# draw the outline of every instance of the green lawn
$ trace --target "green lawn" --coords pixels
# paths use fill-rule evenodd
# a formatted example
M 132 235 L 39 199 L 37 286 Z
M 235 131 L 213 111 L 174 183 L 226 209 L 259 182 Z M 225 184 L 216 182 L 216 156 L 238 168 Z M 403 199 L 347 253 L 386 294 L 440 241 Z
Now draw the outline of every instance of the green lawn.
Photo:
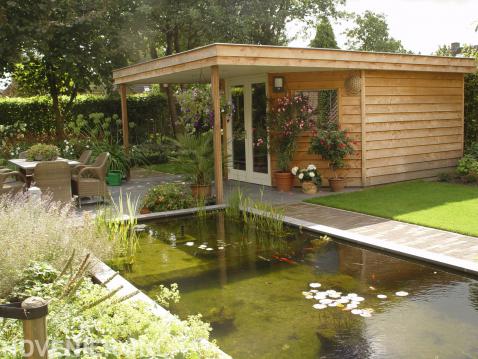
M 188 167 L 177 162 L 167 162 L 169 163 L 156 164 L 147 166 L 148 169 L 165 173 L 174 174 L 184 174 L 188 172 Z
M 414 181 L 371 188 L 358 192 L 346 193 L 309 199 L 306 202 L 354 211 L 415 224 L 466 234 L 478 237 L 478 187 L 455 184 L 421 181 Z

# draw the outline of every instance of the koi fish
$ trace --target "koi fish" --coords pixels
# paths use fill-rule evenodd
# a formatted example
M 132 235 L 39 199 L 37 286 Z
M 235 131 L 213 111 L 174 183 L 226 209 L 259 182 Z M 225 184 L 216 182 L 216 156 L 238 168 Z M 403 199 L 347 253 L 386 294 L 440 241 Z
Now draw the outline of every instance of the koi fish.
M 281 257 L 274 255 L 271 257 L 273 258 L 280 261 L 290 264 L 296 264 L 298 263 L 290 259 L 283 257 Z

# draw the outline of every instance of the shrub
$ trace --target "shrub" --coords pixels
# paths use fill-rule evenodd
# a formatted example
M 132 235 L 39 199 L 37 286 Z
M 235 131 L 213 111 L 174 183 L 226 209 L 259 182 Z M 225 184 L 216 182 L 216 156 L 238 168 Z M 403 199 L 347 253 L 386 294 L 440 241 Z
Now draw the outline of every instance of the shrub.
M 473 157 L 470 155 L 465 155 L 459 162 L 457 168 L 457 173 L 462 176 L 463 176 L 465 181 L 468 182 L 474 182 L 478 180 L 478 160 Z
M 45 144 L 34 144 L 27 152 L 27 159 L 30 161 L 51 161 L 56 160 L 60 152 L 57 146 Z
M 190 190 L 188 187 L 182 184 L 167 183 L 156 186 L 149 190 L 143 199 L 141 206 L 141 208 L 151 212 L 157 212 L 175 210 L 194 207 L 195 203 Z
M 69 205 L 60 206 L 59 204 L 46 201 L 39 202 L 29 200 L 24 194 L 13 197 L 2 195 L 0 199 L 0 248 L 2 248 L 2 258 L 0 262 L 0 297 L 10 290 L 13 285 L 18 281 L 20 272 L 32 261 L 45 261 L 56 267 L 61 266 L 74 250 L 79 255 L 90 252 L 101 258 L 109 258 L 113 251 L 111 242 L 99 232 L 91 218 L 86 215 L 81 218 L 74 214 L 74 209 Z
M 23 133 L 27 142 L 39 142 L 38 138 L 53 140 L 55 128 L 55 120 L 51 110 L 51 99 L 47 96 L 37 96 L 28 98 L 0 98 L 0 125 L 8 127 L 9 131 L 14 131 L 16 136 L 17 129 L 12 129 L 13 125 L 25 127 Z M 132 143 L 139 143 L 144 141 L 150 133 L 159 132 L 165 134 L 171 133 L 168 110 L 167 101 L 163 94 L 156 92 L 145 94 L 130 95 L 127 99 L 129 122 L 137 125 L 130 132 L 130 139 Z M 121 112 L 120 96 L 84 95 L 79 95 L 74 103 L 69 119 L 74 118 L 79 115 L 86 115 L 92 113 L 103 113 L 108 117 L 115 115 L 120 116 Z M 61 101 L 68 101 L 68 98 L 61 98 Z
M 474 142 L 467 147 L 465 151 L 465 154 L 470 156 L 477 160 L 478 160 L 478 142 Z
M 108 290 L 86 278 L 79 279 L 69 295 L 64 295 L 68 283 L 69 275 L 60 275 L 59 271 L 44 263 L 34 263 L 21 274 L 20 286 L 15 289 L 15 294 L 26 296 L 39 296 L 50 301 L 47 324 L 49 337 L 49 358 L 71 358 L 75 357 L 94 358 L 219 358 L 218 350 L 215 345 L 207 342 L 211 328 L 200 320 L 200 316 L 192 316 L 184 321 L 155 316 L 145 303 L 135 302 L 111 294 Z M 0 327 L 0 357 L 23 358 L 23 334 L 21 320 L 7 320 Z

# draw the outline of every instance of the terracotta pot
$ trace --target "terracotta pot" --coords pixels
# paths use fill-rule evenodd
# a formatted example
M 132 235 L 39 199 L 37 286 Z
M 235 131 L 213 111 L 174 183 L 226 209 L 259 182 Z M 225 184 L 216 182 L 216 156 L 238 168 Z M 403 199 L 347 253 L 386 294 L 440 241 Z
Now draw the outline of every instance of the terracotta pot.
M 199 185 L 194 184 L 190 185 L 193 197 L 197 199 L 202 199 L 209 198 L 211 195 L 211 185 Z
M 303 182 L 302 183 L 302 189 L 303 193 L 308 194 L 313 194 L 317 193 L 318 189 L 317 185 L 314 182 L 310 181 L 305 181 Z
M 342 177 L 338 177 L 336 178 L 330 178 L 328 179 L 330 187 L 333 192 L 339 192 L 343 190 L 345 186 L 346 182 L 346 178 Z
M 140 214 L 148 214 L 152 212 L 148 209 L 148 208 L 144 207 L 140 209 Z
M 278 191 L 283 192 L 289 192 L 291 191 L 293 186 L 294 176 L 289 172 L 274 172 L 275 184 Z

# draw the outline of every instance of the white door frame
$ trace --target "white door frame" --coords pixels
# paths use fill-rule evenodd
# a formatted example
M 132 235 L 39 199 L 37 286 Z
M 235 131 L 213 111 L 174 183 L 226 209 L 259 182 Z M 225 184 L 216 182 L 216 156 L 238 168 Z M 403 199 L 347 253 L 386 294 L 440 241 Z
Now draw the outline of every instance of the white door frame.
M 266 95 L 268 99 L 268 77 L 267 74 L 248 76 L 231 78 L 225 80 L 225 89 L 226 97 L 230 102 L 231 96 L 230 88 L 233 86 L 244 86 L 244 116 L 245 138 L 246 171 L 234 169 L 232 159 L 228 165 L 228 178 L 235 180 L 271 186 L 271 166 L 270 153 L 268 150 L 268 173 L 259 173 L 253 171 L 253 145 L 252 122 L 252 106 L 251 85 L 255 83 L 265 83 Z M 232 157 L 232 120 L 229 120 L 227 126 L 227 152 Z

